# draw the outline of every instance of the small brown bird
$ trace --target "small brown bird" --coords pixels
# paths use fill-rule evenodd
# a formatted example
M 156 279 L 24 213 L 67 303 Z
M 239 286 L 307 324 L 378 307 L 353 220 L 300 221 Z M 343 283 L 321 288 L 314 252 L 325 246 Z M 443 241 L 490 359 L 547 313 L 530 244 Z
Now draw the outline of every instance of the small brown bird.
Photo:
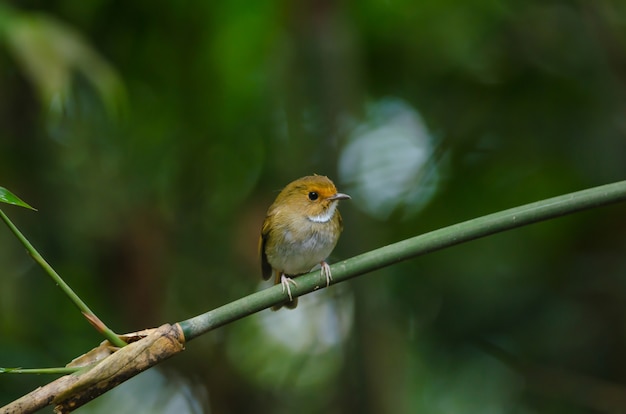
M 262 227 L 259 248 L 261 259 L 262 277 L 266 280 L 270 278 L 273 270 L 275 274 L 275 284 L 281 283 L 290 300 L 283 304 L 274 306 L 272 310 L 277 310 L 284 306 L 293 310 L 297 305 L 297 298 L 292 297 L 290 284 L 297 285 L 291 277 L 309 272 L 317 263 L 321 264 L 321 275 L 326 277 L 327 287 L 332 279 L 329 265 L 324 261 L 334 248 L 343 229 L 342 219 L 337 207 L 339 200 L 351 199 L 348 195 L 338 192 L 332 181 L 324 176 L 314 175 L 300 178 L 288 184 L 279 194 L 268 210 Z

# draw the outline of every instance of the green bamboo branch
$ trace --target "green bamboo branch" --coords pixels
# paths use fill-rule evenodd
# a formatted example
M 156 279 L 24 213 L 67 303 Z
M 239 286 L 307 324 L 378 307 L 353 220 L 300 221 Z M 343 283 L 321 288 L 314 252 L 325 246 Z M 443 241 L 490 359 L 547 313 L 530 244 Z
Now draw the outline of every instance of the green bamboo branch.
M 39 253 L 27 239 L 11 221 L 0 208 L 0 217 L 23 245 L 31 256 L 43 269 L 69 298 L 78 308 L 89 322 L 109 340 L 114 346 L 122 347 L 127 344 L 115 333 L 105 325 L 85 303 L 70 287 Z
M 411 258 L 497 233 L 557 217 L 626 200 L 626 181 L 621 181 L 528 204 L 473 219 L 392 244 L 332 265 L 333 284 L 340 283 L 352 278 Z M 288 298 L 279 284 L 179 323 L 187 341 L 195 338 L 209 331 L 282 302 Z M 319 270 L 297 278 L 297 285 L 291 288 L 292 295 L 299 296 L 326 287 L 325 279 L 321 278 Z

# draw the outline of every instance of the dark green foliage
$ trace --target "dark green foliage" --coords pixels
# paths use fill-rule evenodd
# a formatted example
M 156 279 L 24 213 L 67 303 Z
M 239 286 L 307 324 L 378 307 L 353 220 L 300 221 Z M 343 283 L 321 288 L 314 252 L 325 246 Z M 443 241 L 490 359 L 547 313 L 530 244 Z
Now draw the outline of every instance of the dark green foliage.
M 186 319 L 257 290 L 261 279 L 256 251 L 262 216 L 282 185 L 311 172 L 328 175 L 354 199 L 341 206 L 346 229 L 330 261 L 335 262 L 411 236 L 518 205 L 622 179 L 626 176 L 626 147 L 624 114 L 626 75 L 626 8 L 623 1 L 400 1 L 318 2 L 172 2 L 159 4 L 110 1 L 29 1 L 0 4 L 0 183 L 39 209 L 38 214 L 11 208 L 11 218 L 69 284 L 111 328 L 121 333 Z M 603 410 L 586 382 L 574 396 L 562 390 L 583 375 L 599 387 L 624 383 L 626 276 L 624 206 L 618 204 L 486 238 L 385 269 L 304 298 L 298 311 L 259 314 L 193 342 L 185 353 L 166 365 L 213 412 L 414 412 L 437 413 L 516 412 L 583 413 Z M 0 366 L 58 366 L 96 345 L 101 339 L 32 262 L 9 231 L 0 231 Z M 560 369 L 561 377 L 527 376 L 478 344 L 485 341 L 543 369 Z M 0 405 L 22 395 L 46 379 L 0 376 Z

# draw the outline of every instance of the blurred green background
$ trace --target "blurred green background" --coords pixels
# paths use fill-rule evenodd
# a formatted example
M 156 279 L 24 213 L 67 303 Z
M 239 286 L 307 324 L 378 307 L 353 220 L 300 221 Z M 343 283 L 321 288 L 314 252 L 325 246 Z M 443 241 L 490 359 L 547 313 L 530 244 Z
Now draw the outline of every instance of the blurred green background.
M 317 173 L 329 176 L 354 199 L 341 205 L 346 229 L 330 261 L 343 259 L 418 234 L 494 211 L 626 178 L 626 2 L 618 0 L 443 1 L 371 0 L 347 2 L 317 1 L 142 2 L 54 0 L 0 2 L 0 183 L 40 210 L 2 207 L 62 276 L 113 330 L 127 332 L 186 319 L 262 288 L 256 246 L 263 214 L 282 186 L 300 176 Z M 78 412 L 275 413 L 577 413 L 626 412 L 626 207 L 616 205 L 497 235 L 387 268 L 305 297 L 296 311 L 263 312 L 189 342 L 186 352 L 82 408 Z M 5 229 L 0 231 L 0 367 L 60 366 L 95 346 L 101 339 Z M 49 381 L 48 377 L 0 376 L 0 406 Z

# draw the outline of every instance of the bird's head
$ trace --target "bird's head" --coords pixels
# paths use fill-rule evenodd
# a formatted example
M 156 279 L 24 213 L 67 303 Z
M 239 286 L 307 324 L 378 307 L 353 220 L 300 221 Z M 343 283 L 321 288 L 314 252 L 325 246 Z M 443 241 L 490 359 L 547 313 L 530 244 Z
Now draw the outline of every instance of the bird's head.
M 291 213 L 300 212 L 306 216 L 309 220 L 316 222 L 326 222 L 333 218 L 339 200 L 344 200 L 352 198 L 349 195 L 338 192 L 333 182 L 327 176 L 314 175 L 312 176 L 306 176 L 292 182 L 282 190 L 277 200 L 281 207 L 288 209 Z

